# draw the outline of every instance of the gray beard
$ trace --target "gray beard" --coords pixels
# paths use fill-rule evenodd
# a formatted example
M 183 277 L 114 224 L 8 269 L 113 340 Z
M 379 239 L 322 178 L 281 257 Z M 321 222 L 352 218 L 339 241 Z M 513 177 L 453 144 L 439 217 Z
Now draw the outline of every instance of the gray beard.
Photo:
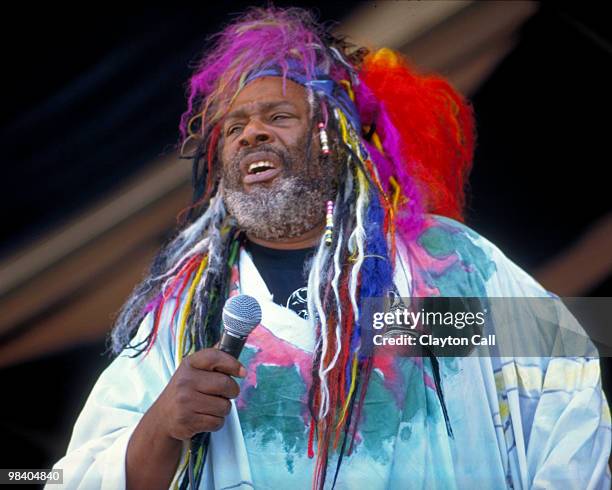
M 329 179 L 315 182 L 298 177 L 293 176 L 285 178 L 277 178 L 270 187 L 259 186 L 248 192 L 237 190 L 224 189 L 224 202 L 229 213 L 233 216 L 240 227 L 257 238 L 268 240 L 297 237 L 313 229 L 324 222 L 326 209 L 326 200 L 333 199 L 333 193 Z

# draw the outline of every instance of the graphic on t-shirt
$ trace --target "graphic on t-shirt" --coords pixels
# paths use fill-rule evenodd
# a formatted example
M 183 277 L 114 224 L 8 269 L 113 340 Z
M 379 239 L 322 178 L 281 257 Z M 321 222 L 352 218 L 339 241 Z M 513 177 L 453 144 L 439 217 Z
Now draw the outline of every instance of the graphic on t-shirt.
M 301 287 L 293 292 L 289 297 L 287 301 L 286 307 L 292 310 L 298 314 L 302 318 L 308 320 L 307 295 L 307 287 Z

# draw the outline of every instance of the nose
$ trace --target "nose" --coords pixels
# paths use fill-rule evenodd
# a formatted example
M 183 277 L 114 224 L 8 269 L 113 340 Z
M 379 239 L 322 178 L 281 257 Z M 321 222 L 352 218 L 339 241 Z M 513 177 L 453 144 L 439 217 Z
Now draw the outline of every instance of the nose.
M 251 120 L 245 127 L 241 133 L 239 142 L 241 146 L 245 147 L 252 146 L 254 147 L 260 144 L 270 142 L 272 138 L 271 134 L 262 122 L 255 120 Z

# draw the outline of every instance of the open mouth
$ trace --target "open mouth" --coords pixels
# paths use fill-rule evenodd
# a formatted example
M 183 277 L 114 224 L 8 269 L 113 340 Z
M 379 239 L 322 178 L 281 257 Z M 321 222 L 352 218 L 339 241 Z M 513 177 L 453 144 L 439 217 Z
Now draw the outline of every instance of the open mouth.
M 254 162 L 249 165 L 248 170 L 248 174 L 251 175 L 257 174 L 263 172 L 270 169 L 274 169 L 276 167 L 269 161 L 261 161 L 257 162 Z
M 267 160 L 261 160 L 249 164 L 247 168 L 247 175 L 244 176 L 243 181 L 246 184 L 250 184 L 267 181 L 272 179 L 280 173 L 281 169 L 276 167 L 275 164 Z

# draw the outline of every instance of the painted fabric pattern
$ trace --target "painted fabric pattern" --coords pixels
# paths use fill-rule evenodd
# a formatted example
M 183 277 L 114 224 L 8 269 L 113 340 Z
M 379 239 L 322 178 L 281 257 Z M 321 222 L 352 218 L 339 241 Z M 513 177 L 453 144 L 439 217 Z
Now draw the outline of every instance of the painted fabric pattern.
M 610 414 L 601 386 L 597 353 L 581 358 L 461 357 L 439 359 L 441 381 L 453 435 L 448 434 L 434 383 L 430 359 L 397 356 L 395 352 L 382 348 L 376 352 L 373 374 L 365 398 L 358 434 L 337 475 L 335 489 L 403 489 L 468 488 L 609 488 Z M 315 338 L 308 322 L 292 311 L 272 302 L 267 287 L 246 253 L 241 253 L 233 290 L 256 297 L 262 306 L 262 322 L 249 338 L 240 359 L 249 373 L 241 383 L 241 391 L 223 429 L 212 434 L 209 456 L 200 488 L 311 488 L 314 460 L 308 456 L 308 393 Z M 129 438 L 139 420 L 160 393 L 176 369 L 177 349 L 174 333 L 177 325 L 169 325 L 176 298 L 162 314 L 161 336 L 145 358 L 129 358 L 129 351 L 116 358 L 98 380 L 77 422 L 65 457 L 54 466 L 64 469 L 64 488 L 125 488 L 125 454 Z M 451 219 L 429 215 L 422 233 L 413 242 L 398 245 L 399 258 L 393 279 L 400 296 L 430 296 L 535 297 L 550 294 L 502 254 L 494 245 L 467 227 Z M 331 451 L 325 488 L 332 487 L 337 459 Z M 152 325 L 151 315 L 142 324 L 136 338 L 145 338 Z

